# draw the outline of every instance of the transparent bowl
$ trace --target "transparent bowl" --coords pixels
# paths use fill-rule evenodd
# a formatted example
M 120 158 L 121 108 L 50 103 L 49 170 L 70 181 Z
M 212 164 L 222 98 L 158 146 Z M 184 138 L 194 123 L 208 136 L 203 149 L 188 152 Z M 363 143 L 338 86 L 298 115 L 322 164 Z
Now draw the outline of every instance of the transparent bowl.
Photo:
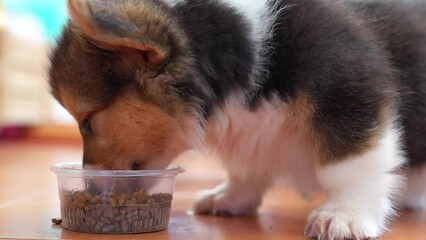
M 163 230 L 167 228 L 169 220 L 173 195 L 175 176 L 184 170 L 179 167 L 170 167 L 164 170 L 109 171 L 103 170 L 83 170 L 81 163 L 52 164 L 51 170 L 56 173 L 57 178 L 61 209 L 62 226 L 70 230 L 93 233 L 121 234 L 150 232 Z

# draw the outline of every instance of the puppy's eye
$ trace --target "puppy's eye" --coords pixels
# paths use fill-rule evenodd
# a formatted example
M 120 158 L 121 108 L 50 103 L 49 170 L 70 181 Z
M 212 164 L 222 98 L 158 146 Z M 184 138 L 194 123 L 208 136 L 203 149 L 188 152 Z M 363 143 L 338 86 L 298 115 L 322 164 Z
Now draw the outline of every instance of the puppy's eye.
M 93 133 L 91 126 L 90 119 L 91 121 L 91 116 L 90 116 L 86 118 L 85 118 L 80 125 L 80 130 L 82 135 L 88 135 Z

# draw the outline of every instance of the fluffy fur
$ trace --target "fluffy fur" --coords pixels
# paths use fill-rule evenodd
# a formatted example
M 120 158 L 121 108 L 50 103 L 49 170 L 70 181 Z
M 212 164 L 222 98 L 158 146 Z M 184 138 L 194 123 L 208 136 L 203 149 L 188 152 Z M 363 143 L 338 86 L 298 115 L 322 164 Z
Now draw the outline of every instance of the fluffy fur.
M 304 192 L 320 189 L 328 195 L 327 202 L 310 214 L 305 231 L 306 236 L 322 239 L 364 239 L 380 236 L 395 213 L 394 199 L 398 196 L 402 206 L 419 209 L 426 207 L 425 191 L 420 186 L 425 185 L 426 112 L 426 3 L 421 1 L 378 0 L 374 1 L 278 0 L 245 1 L 240 0 L 68 0 L 71 18 L 51 57 L 50 80 L 53 95 L 66 107 L 79 123 L 84 142 L 84 167 L 89 168 L 118 169 L 142 169 L 163 168 L 176 156 L 186 150 L 196 148 L 217 155 L 228 172 L 229 179 L 214 189 L 204 191 L 197 197 L 194 209 L 197 213 L 234 216 L 253 214 L 261 203 L 263 193 L 279 179 Z M 401 192 L 401 178 L 398 171 L 405 166 L 406 190 Z
M 379 237 L 381 232 L 387 227 L 387 221 L 395 214 L 393 202 L 394 193 L 398 191 L 401 183 L 401 178 L 393 171 L 404 163 L 404 159 L 400 152 L 399 131 L 390 125 L 385 131 L 379 142 L 378 146 L 362 155 L 351 157 L 343 162 L 322 168 L 317 169 L 318 180 L 323 189 L 327 193 L 328 197 L 326 202 L 316 210 L 310 214 L 305 231 L 307 236 L 314 237 L 320 236 L 325 239 L 344 239 L 350 236 L 354 239 L 366 239 L 374 237 Z
M 410 169 L 406 169 L 404 176 L 406 180 L 406 187 L 402 193 L 399 197 L 399 203 L 401 207 L 413 210 L 422 210 L 426 209 L 426 193 L 425 189 L 426 177 L 426 166 L 415 168 Z

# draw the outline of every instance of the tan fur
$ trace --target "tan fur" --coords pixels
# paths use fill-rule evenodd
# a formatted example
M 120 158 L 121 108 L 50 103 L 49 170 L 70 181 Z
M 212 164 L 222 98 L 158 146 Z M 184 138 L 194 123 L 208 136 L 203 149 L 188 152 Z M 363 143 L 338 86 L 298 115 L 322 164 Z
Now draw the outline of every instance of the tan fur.
M 93 106 L 87 103 L 83 102 L 76 98 L 75 94 L 74 94 L 70 91 L 67 89 L 61 89 L 60 94 L 60 101 L 61 103 L 74 118 L 79 124 L 91 114 L 93 110 Z
M 90 35 L 97 36 L 99 33 L 96 32 L 96 29 L 92 22 L 89 20 L 90 16 L 90 12 L 88 4 L 86 1 L 78 0 L 68 0 L 68 5 L 69 13 L 74 22 L 78 25 L 83 32 L 90 33 Z
M 296 97 L 286 104 L 285 110 L 286 116 L 286 120 L 284 125 L 280 134 L 284 135 L 284 136 L 288 134 L 293 136 L 297 136 L 300 140 L 300 144 L 303 144 L 307 152 L 310 152 L 311 157 L 320 157 L 310 160 L 317 163 L 323 159 L 321 156 L 322 152 L 320 148 L 321 140 L 318 134 L 316 134 L 313 128 L 312 123 L 312 118 L 315 113 L 315 109 L 311 99 L 309 99 L 308 95 L 302 92 L 300 92 L 297 97 Z
M 80 122 L 83 117 L 83 114 L 79 114 L 77 109 L 78 107 L 77 102 L 73 94 L 68 91 L 64 89 L 60 91 L 60 101 L 62 104 L 73 117 L 79 122 Z
M 366 152 L 373 151 L 379 147 L 381 140 L 387 132 L 387 127 L 393 125 L 397 119 L 393 116 L 397 116 L 396 111 L 390 105 L 382 107 L 382 109 L 379 123 L 374 129 L 370 129 L 370 133 L 367 139 L 360 144 L 353 148 L 351 152 L 340 155 L 336 149 L 331 149 L 325 144 L 326 142 L 319 133 L 314 133 L 314 138 L 316 143 L 318 143 L 318 146 L 321 151 L 318 152 L 319 160 L 319 166 L 324 167 L 329 166 L 344 161 L 349 158 L 357 156 Z
M 306 94 L 300 93 L 298 97 L 297 97 L 292 101 L 288 103 L 286 111 L 288 115 L 288 119 L 287 123 L 290 127 L 290 128 L 294 129 L 298 131 L 302 134 L 306 136 L 306 141 L 310 142 L 314 141 L 311 126 L 311 119 L 314 112 L 314 105 L 310 101 Z
M 138 161 L 140 165 L 147 169 L 152 168 L 152 162 L 154 162 L 156 168 L 165 167 L 173 158 L 176 153 L 181 151 L 181 148 L 171 149 L 168 142 L 177 140 L 173 138 L 179 130 L 179 118 L 174 117 L 160 108 L 156 105 L 142 101 L 134 91 L 127 89 L 124 94 L 118 97 L 116 101 L 107 108 L 93 114 L 91 119 L 91 123 L 93 131 L 93 136 L 85 138 L 85 154 L 88 159 L 85 163 L 91 165 L 97 165 L 101 164 L 105 169 L 130 169 L 133 162 Z M 159 159 L 160 156 L 164 158 Z
M 68 0 L 69 11 L 71 16 L 74 22 L 79 26 L 80 30 L 93 40 L 98 47 L 109 50 L 117 50 L 117 48 L 121 48 L 125 47 L 135 49 L 146 53 L 150 64 L 154 66 L 158 66 L 165 60 L 166 56 L 164 49 L 151 43 L 152 44 L 138 42 L 136 39 L 132 39 L 121 37 L 118 38 L 110 36 L 102 30 L 97 27 L 95 23 L 91 20 L 90 11 L 91 11 L 89 3 L 83 0 Z
M 85 0 L 68 0 L 69 11 L 73 21 L 85 35 L 86 35 L 99 47 L 108 50 L 117 50 L 124 48 L 131 48 L 145 53 L 147 62 L 146 65 L 151 68 L 155 68 L 161 65 L 165 61 L 169 54 L 170 42 L 175 42 L 177 49 L 187 48 L 187 43 L 183 35 L 175 25 L 167 16 L 164 9 L 147 1 L 142 4 L 132 4 L 132 1 L 105 1 L 101 3 L 92 2 Z M 119 19 L 125 20 L 129 24 L 127 27 L 126 37 L 118 36 L 109 33 L 110 29 L 102 29 L 92 20 L 91 12 L 110 11 Z
M 56 67 L 51 69 L 51 84 L 52 92 L 59 101 L 74 117 L 80 125 L 84 144 L 84 163 L 86 168 L 109 169 L 131 169 L 136 167 L 143 169 L 164 168 L 180 153 L 201 143 L 201 128 L 194 104 L 180 99 L 178 90 L 175 86 L 182 80 L 188 79 L 186 68 L 194 64 L 185 36 L 176 24 L 167 6 L 148 1 L 126 0 L 108 0 L 100 1 L 78 0 L 68 0 L 71 23 L 65 28 L 63 42 L 66 47 L 60 48 L 51 63 Z M 169 51 L 173 47 L 173 57 Z M 158 74 L 160 66 L 163 73 Z M 104 13 L 109 18 L 103 19 Z

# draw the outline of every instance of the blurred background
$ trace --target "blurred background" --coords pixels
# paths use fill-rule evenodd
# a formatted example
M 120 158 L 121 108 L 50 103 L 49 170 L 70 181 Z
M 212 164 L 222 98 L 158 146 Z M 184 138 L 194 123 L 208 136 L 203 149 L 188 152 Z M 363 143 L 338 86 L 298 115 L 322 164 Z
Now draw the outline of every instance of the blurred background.
M 55 45 L 55 40 L 60 34 L 61 30 L 67 19 L 66 5 L 65 0 L 0 0 L 0 140 L 5 140 L 29 137 L 48 138 L 79 138 L 77 130 L 71 117 L 50 95 L 49 91 L 47 75 L 49 50 Z

